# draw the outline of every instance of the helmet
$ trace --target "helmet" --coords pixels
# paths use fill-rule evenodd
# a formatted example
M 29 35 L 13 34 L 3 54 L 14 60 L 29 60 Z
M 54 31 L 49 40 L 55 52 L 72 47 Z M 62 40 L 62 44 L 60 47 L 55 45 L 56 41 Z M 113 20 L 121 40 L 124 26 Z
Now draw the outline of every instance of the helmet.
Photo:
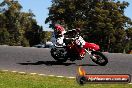
M 55 31 L 61 32 L 65 30 L 64 29 L 61 25 L 55 25 L 54 29 L 55 27 Z
M 55 25 L 54 28 L 54 30 L 56 37 L 60 37 L 64 34 L 62 33 L 66 30 L 60 25 Z

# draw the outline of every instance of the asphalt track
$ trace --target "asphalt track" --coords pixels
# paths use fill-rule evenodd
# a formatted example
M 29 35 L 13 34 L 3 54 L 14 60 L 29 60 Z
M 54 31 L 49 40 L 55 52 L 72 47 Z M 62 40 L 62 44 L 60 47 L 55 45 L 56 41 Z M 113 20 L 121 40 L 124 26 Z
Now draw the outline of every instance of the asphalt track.
M 29 48 L 5 46 L 0 46 L 0 70 L 20 71 L 23 72 L 32 73 L 36 73 L 52 75 L 61 76 L 71 77 L 75 77 L 77 73 L 77 69 L 80 65 L 81 66 L 86 70 L 87 74 L 128 74 L 132 75 L 132 55 L 122 54 L 113 54 L 105 53 L 105 54 L 108 58 L 109 59 L 109 63 L 105 66 L 100 66 L 92 62 L 90 58 L 87 56 L 82 60 L 73 62 L 69 61 L 66 61 L 68 62 L 62 64 L 56 63 L 54 59 L 50 56 L 50 49 L 42 48 Z

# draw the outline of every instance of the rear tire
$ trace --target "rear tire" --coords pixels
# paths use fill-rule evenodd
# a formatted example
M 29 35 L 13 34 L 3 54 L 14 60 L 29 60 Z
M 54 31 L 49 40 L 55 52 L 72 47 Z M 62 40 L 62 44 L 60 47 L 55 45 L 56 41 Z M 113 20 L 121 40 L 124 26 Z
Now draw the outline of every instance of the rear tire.
M 89 57 L 93 60 L 92 61 L 101 66 L 105 66 L 108 62 L 108 60 L 106 56 L 102 53 L 97 51 L 93 51 L 91 52 L 92 56 Z M 102 61 L 103 59 L 103 63 Z M 95 58 L 94 59 L 94 57 L 95 57 Z

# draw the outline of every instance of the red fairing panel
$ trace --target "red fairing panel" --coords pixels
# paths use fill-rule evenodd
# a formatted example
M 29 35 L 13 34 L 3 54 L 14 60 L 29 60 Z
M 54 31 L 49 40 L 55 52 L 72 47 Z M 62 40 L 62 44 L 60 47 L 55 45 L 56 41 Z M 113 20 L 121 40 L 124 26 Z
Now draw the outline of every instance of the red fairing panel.
M 99 45 L 92 43 L 90 43 L 86 42 L 86 44 L 82 47 L 86 48 L 93 49 L 96 51 L 100 49 Z

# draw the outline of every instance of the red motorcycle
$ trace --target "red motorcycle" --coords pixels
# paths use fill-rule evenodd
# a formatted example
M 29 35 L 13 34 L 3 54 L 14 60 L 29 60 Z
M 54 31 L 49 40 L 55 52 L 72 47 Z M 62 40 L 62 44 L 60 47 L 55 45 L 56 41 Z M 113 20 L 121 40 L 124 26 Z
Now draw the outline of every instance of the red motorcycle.
M 76 40 L 78 40 L 78 38 L 80 35 L 78 34 L 76 38 L 65 38 L 64 43 L 65 41 L 65 46 L 56 46 L 56 45 L 52 48 L 51 49 L 51 56 L 58 62 L 62 63 L 67 61 L 68 60 L 73 61 L 78 60 L 82 60 L 82 57 L 80 55 L 80 49 L 84 49 L 82 50 L 86 53 L 83 55 L 89 54 L 89 55 L 92 60 L 92 61 L 101 66 L 105 66 L 108 62 L 108 60 L 106 56 L 101 52 L 98 50 L 100 49 L 99 45 L 92 43 L 85 42 L 88 43 L 83 48 L 79 46 L 76 44 Z

